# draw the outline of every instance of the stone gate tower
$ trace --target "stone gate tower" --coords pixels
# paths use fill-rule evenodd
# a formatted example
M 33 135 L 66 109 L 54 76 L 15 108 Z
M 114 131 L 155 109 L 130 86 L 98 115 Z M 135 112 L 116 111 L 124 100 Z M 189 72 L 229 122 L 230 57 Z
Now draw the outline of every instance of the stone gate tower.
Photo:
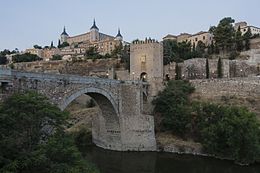
M 149 82 L 150 90 L 149 96 L 154 96 L 162 89 L 163 75 L 163 45 L 157 41 L 153 39 L 146 39 L 143 41 L 134 41 L 130 46 L 130 79 L 133 80 L 140 80 Z

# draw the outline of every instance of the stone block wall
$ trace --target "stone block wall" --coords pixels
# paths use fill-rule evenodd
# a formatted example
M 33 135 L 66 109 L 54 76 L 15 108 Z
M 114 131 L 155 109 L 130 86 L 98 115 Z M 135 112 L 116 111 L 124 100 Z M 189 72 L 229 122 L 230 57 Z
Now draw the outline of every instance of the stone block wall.
M 206 59 L 204 58 L 194 58 L 196 59 L 192 59 L 184 61 L 183 65 L 181 69 L 181 75 L 183 79 L 202 79 L 206 78 Z

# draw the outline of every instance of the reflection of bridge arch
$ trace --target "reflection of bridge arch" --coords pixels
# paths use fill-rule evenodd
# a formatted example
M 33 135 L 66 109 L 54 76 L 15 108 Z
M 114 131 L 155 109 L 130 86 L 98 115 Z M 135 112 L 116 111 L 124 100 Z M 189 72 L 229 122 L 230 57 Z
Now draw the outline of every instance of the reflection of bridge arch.
M 88 95 L 95 100 L 100 109 L 98 116 L 92 117 L 92 137 L 93 141 L 96 145 L 111 149 L 121 148 L 121 132 L 119 120 L 120 120 L 119 114 L 118 107 L 116 103 L 112 94 L 103 89 L 95 88 L 84 88 L 74 93 L 68 97 L 67 97 L 61 106 L 59 107 L 63 110 L 74 100 L 84 94 Z

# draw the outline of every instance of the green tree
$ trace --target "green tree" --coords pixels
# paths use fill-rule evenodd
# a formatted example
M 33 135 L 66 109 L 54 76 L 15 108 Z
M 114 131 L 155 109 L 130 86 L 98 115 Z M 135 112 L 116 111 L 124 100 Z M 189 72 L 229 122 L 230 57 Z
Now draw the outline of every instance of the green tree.
M 52 61 L 61 60 L 62 60 L 62 56 L 60 55 L 53 55 L 51 59 Z
M 36 49 L 42 49 L 42 47 L 38 45 L 37 45 L 32 46 Z
M 6 56 L 5 56 L 0 53 L 0 65 L 4 65 L 7 64 L 8 61 Z
M 249 26 L 247 31 L 243 36 L 245 43 L 245 50 L 249 50 L 250 48 L 250 40 L 252 36 L 251 29 Z
M 62 48 L 70 46 L 69 43 L 65 42 L 64 42 L 58 46 L 58 48 Z
M 198 41 L 196 48 L 197 53 L 198 57 L 202 57 L 205 53 L 206 46 L 202 41 Z
M 222 61 L 220 57 L 218 60 L 217 66 L 217 70 L 218 78 L 222 78 L 223 76 L 222 63 Z
M 50 48 L 54 48 L 54 45 L 52 40 L 50 47 Z
M 227 51 L 232 50 L 233 44 L 234 46 L 234 41 L 235 31 L 233 27 L 233 23 L 236 21 L 230 17 L 225 17 L 227 18 L 223 18 L 219 23 L 217 27 L 213 26 L 214 27 L 211 27 L 209 31 L 214 35 L 215 45 L 220 49 L 223 51 Z
M 205 150 L 209 153 L 222 157 L 226 157 L 230 158 L 235 159 L 235 161 L 243 164 L 254 163 L 260 156 L 260 135 L 259 124 L 255 114 L 250 112 L 246 108 L 232 107 L 222 106 L 214 104 L 201 103 L 193 107 L 197 115 L 196 121 L 199 131 L 200 135 L 200 140 Z
M 209 62 L 207 57 L 206 59 L 206 78 L 209 79 L 209 72 L 210 74 L 209 66 Z
M 77 148 L 72 137 L 64 133 L 63 130 L 65 120 L 68 115 L 65 113 L 60 111 L 59 108 L 49 102 L 47 98 L 35 92 L 26 92 L 21 94 L 15 94 L 6 100 L 0 107 L 0 172 L 6 172 L 21 173 L 25 172 L 38 173 L 69 173 L 73 172 L 77 173 L 84 172 L 95 172 L 83 158 Z
M 235 34 L 235 40 L 236 50 L 240 52 L 241 51 L 244 49 L 243 40 L 242 33 L 239 25 L 238 29 Z
M 12 61 L 15 63 L 24 62 L 29 62 L 42 60 L 42 58 L 41 58 L 36 55 L 28 53 L 24 53 L 26 54 L 19 54 L 15 55 L 12 57 Z
M 182 137 L 184 137 L 188 130 L 190 130 L 191 120 L 191 114 L 189 104 L 189 94 L 190 94 L 194 91 L 194 87 L 191 86 L 188 82 L 179 80 L 177 81 L 170 81 L 168 82 L 166 87 L 163 91 L 159 93 L 157 98 L 152 102 L 155 106 L 154 110 L 157 114 L 161 116 L 162 120 L 162 121 L 159 128 L 163 131 L 170 131 L 173 133 Z
M 60 48 L 61 42 L 59 38 L 58 42 L 58 46 L 56 47 Z

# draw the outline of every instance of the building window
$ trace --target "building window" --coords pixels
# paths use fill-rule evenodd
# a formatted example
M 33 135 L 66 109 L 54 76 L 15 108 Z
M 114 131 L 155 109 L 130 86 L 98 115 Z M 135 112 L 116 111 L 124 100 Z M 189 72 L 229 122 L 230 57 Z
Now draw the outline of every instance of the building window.
M 205 36 L 203 36 L 203 40 L 205 40 Z
M 196 43 L 198 40 L 198 38 L 195 38 Z

